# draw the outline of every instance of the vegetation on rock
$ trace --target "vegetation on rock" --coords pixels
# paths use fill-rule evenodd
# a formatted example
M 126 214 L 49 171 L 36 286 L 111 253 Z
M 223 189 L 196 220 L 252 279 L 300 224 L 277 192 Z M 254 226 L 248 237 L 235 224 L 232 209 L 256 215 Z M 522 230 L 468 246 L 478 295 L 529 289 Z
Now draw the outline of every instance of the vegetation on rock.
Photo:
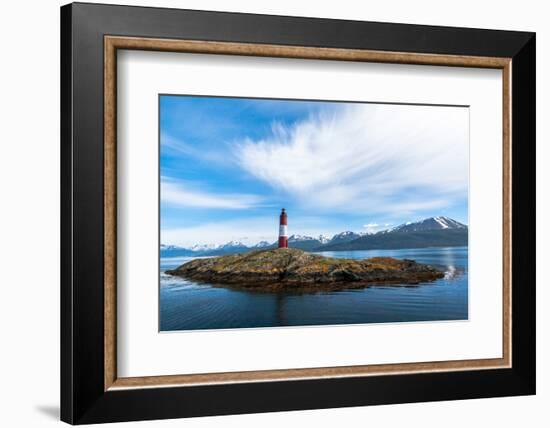
M 170 275 L 178 276 L 199 282 L 206 282 L 216 285 L 227 285 L 261 290 L 294 289 L 325 289 L 358 288 L 379 284 L 415 284 L 434 280 L 443 277 L 443 273 L 432 267 L 408 259 L 401 260 L 388 257 L 377 257 L 361 260 L 327 257 L 291 248 L 280 248 L 254 251 L 242 254 L 235 254 L 217 257 L 196 259 L 184 264 L 173 270 L 165 271 Z

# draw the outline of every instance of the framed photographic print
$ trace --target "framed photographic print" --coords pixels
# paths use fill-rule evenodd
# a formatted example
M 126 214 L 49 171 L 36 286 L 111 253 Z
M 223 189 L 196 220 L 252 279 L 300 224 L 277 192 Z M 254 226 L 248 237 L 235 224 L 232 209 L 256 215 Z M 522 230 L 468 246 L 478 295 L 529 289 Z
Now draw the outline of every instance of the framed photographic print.
M 535 394 L 535 35 L 531 33 L 75 3 L 61 8 L 62 239 L 61 350 L 62 420 L 74 424 Z

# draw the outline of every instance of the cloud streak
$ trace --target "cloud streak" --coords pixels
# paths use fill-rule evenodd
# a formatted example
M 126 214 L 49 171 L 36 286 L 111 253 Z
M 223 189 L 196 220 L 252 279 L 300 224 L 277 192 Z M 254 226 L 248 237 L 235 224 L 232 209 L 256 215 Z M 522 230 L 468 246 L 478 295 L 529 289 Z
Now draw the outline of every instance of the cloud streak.
M 232 210 L 240 210 L 252 208 L 258 206 L 262 203 L 263 199 L 257 195 L 247 194 L 226 194 L 210 193 L 196 189 L 181 181 L 177 182 L 166 177 L 161 177 L 161 202 L 174 206 L 197 208 L 225 209 Z
M 162 133 L 160 137 L 160 143 L 163 151 L 175 153 L 180 156 L 183 155 L 199 161 L 211 163 L 222 164 L 222 165 L 227 163 L 227 154 L 222 150 L 215 151 L 199 148 L 195 145 L 186 143 L 184 140 L 174 137 L 166 133 Z
M 290 126 L 275 125 L 270 137 L 255 141 L 250 139 L 238 143 L 236 154 L 237 161 L 244 170 L 277 190 L 293 197 L 305 207 L 323 210 L 348 211 L 362 210 L 389 215 L 393 213 L 412 214 L 425 210 L 439 210 L 466 198 L 468 185 L 469 112 L 467 108 L 452 107 L 364 104 L 355 104 L 319 113 Z

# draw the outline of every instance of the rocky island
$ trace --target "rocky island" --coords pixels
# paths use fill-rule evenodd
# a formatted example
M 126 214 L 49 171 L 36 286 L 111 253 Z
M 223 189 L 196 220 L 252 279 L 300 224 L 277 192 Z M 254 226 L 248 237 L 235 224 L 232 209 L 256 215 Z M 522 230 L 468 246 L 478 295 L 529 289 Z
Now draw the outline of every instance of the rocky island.
M 214 285 L 241 287 L 261 291 L 294 290 L 332 290 L 348 288 L 361 288 L 373 285 L 398 284 L 408 285 L 431 281 L 443 277 L 444 273 L 430 266 L 406 259 L 402 260 L 389 257 L 377 257 L 361 260 L 327 257 L 292 248 L 277 248 L 216 257 L 196 259 L 186 263 L 175 269 L 166 271 L 170 275 L 177 276 L 198 282 L 204 282 Z

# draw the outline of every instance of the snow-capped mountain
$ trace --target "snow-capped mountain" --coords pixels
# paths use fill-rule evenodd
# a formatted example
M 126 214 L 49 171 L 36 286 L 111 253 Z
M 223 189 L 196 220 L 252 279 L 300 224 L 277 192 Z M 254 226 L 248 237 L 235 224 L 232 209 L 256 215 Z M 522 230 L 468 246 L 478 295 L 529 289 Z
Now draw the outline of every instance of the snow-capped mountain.
M 273 245 L 266 241 L 262 241 L 254 245 L 248 245 L 238 240 L 233 240 L 222 244 L 198 244 L 188 247 L 182 247 L 174 245 L 169 245 L 161 244 L 160 249 L 165 256 L 175 256 L 186 255 L 193 256 L 218 255 L 231 253 L 244 252 L 254 249 L 266 248 Z
M 325 244 L 329 242 L 331 238 L 326 237 L 325 235 L 321 234 L 317 239 L 322 243 L 320 244 Z
M 160 251 L 161 257 L 171 257 L 188 256 L 192 256 L 196 254 L 193 250 L 179 246 L 175 245 L 160 244 Z
M 339 251 L 360 250 L 383 249 L 418 248 L 435 247 L 458 246 L 464 246 L 468 245 L 468 226 L 447 217 L 432 217 L 416 222 L 408 222 L 396 227 L 383 231 L 372 234 L 362 235 L 356 239 L 335 243 L 329 243 L 323 246 L 319 251 Z
M 329 243 L 332 244 L 347 242 L 356 239 L 360 238 L 362 235 L 351 231 L 346 231 L 336 234 L 330 239 Z
M 448 217 L 442 216 L 434 217 L 427 218 L 417 222 L 408 222 L 395 227 L 386 231 L 386 233 L 401 232 L 413 232 L 433 230 L 460 229 L 467 229 L 467 226 L 459 222 Z
M 160 246 L 160 250 L 163 251 L 167 251 L 178 250 L 185 249 L 183 248 L 175 245 L 171 245 L 161 244 Z
M 296 248 L 301 249 L 307 251 L 313 251 L 323 245 L 322 241 L 320 239 L 305 235 L 300 235 L 296 234 L 290 236 L 288 240 L 288 246 L 291 248 Z
M 219 245 L 217 244 L 197 244 L 190 247 L 189 250 L 196 252 L 199 252 L 212 250 L 218 248 Z
M 345 231 L 336 234 L 329 239 L 323 235 L 316 237 L 306 235 L 294 234 L 289 237 L 288 244 L 290 248 L 298 248 L 307 251 L 333 251 L 394 248 L 411 248 L 433 246 L 456 246 L 467 245 L 468 233 L 468 226 L 445 216 L 429 217 L 416 222 L 408 222 L 386 230 L 374 233 L 359 233 L 351 231 Z M 255 243 L 250 239 L 244 237 L 221 244 L 199 244 L 186 248 L 173 245 L 160 245 L 161 253 L 167 255 L 212 256 L 244 252 L 277 247 L 277 241 L 271 242 L 264 240 Z
M 225 249 L 223 248 L 240 247 L 245 247 L 247 246 L 240 241 L 238 241 L 233 240 L 218 246 L 215 248 Z
M 288 238 L 288 242 L 296 242 L 309 241 L 316 240 L 316 239 L 310 236 L 296 234 L 293 234 Z

